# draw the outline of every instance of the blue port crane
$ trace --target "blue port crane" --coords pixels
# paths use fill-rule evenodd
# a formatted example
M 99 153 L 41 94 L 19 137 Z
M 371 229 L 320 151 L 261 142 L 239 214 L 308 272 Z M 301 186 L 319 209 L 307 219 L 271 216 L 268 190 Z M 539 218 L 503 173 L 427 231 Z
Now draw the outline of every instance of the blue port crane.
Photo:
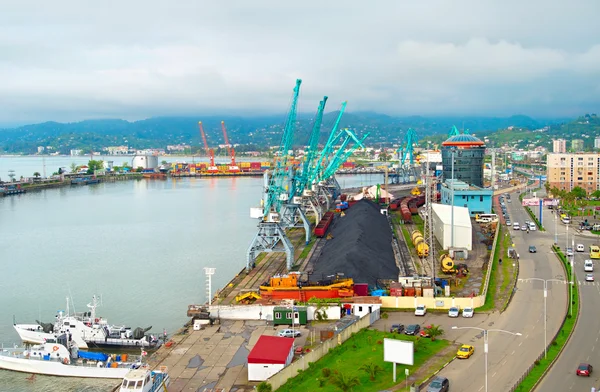
M 451 130 L 449 131 L 448 138 L 450 138 L 454 136 L 460 135 L 460 133 L 456 126 L 454 125 L 453 125 Z
M 341 106 L 338 116 L 330 133 L 327 141 L 317 160 L 315 167 L 310 176 L 309 180 L 310 184 L 315 184 L 313 183 L 318 182 L 327 166 L 337 140 L 344 134 L 344 131 L 338 131 L 339 124 L 344 113 L 347 105 L 347 101 L 344 101 Z
M 334 176 L 337 171 L 341 166 L 357 149 L 364 148 L 364 140 L 368 137 L 370 133 L 365 134 L 360 140 L 350 129 L 345 129 L 343 130 L 346 135 L 342 144 L 338 149 L 319 179 L 320 180 L 325 180 Z M 351 148 L 347 148 L 351 141 L 355 141 Z
M 406 165 L 414 166 L 414 147 L 418 146 L 418 138 L 416 133 L 413 128 L 409 128 L 406 133 L 403 142 L 398 150 L 400 154 L 399 158 L 400 160 L 400 166 L 403 167 L 408 166 Z
M 304 190 L 310 187 L 310 178 L 316 166 L 316 161 L 318 153 L 318 146 L 325 107 L 328 97 L 324 96 L 323 100 L 320 103 L 315 118 L 305 154 L 303 158 L 302 166 L 300 171 L 295 177 L 291 194 L 293 196 L 300 196 L 303 194 Z

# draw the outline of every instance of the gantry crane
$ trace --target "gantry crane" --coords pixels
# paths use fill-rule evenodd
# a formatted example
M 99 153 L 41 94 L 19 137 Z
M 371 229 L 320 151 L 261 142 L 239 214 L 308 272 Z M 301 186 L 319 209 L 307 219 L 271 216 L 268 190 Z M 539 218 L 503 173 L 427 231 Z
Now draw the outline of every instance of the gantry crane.
M 298 78 L 293 93 L 292 103 L 283 132 L 282 139 L 277 155 L 278 158 L 275 163 L 272 173 L 265 172 L 264 179 L 264 193 L 262 203 L 262 212 L 258 226 L 258 231 L 248 248 L 247 257 L 247 271 L 253 268 L 257 254 L 264 252 L 286 252 L 286 266 L 289 271 L 293 266 L 294 247 L 284 231 L 288 227 L 295 227 L 295 221 L 302 219 L 308 242 L 310 238 L 310 225 L 303 211 L 298 204 L 290 203 L 290 187 L 293 177 L 288 166 L 288 155 L 293 143 L 293 137 L 296 126 L 297 106 L 301 82 Z
M 450 138 L 454 136 L 460 135 L 460 133 L 456 126 L 454 125 L 453 125 L 451 130 L 449 131 L 448 138 Z
M 229 142 L 225 125 L 224 121 L 221 121 L 221 126 L 224 137 L 225 144 L 227 151 L 229 157 L 230 157 L 231 161 L 230 165 L 228 167 L 228 171 L 232 173 L 239 173 L 240 169 L 237 165 L 235 161 L 235 151 L 233 147 Z
M 198 122 L 201 136 L 204 146 L 206 155 L 209 157 L 209 165 L 207 169 L 208 174 L 209 173 L 218 173 L 218 169 L 215 164 L 214 159 L 214 150 L 209 148 L 207 141 L 206 135 L 203 129 L 203 126 L 201 121 Z

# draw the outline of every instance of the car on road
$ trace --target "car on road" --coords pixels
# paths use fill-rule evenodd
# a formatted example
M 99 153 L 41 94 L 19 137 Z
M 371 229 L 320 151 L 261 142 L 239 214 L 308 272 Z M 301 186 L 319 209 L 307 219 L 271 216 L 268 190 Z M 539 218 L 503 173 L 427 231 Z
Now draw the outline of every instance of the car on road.
M 506 220 L 506 224 L 509 226 L 511 226 L 511 221 L 507 216 Z
M 445 392 L 449 391 L 449 381 L 446 377 L 436 376 L 430 383 L 428 387 L 427 388 L 427 392 Z
M 286 337 L 293 338 L 301 336 L 301 332 L 299 330 L 285 329 L 278 332 L 278 334 L 279 337 Z
M 585 250 L 585 248 L 583 244 L 577 244 L 576 247 L 576 251 L 579 252 L 584 252 Z
M 522 225 L 521 228 L 522 231 L 524 231 L 528 230 L 528 227 L 530 226 L 526 225 Z
M 456 307 L 451 307 L 448 312 L 448 316 L 454 318 L 459 316 L 459 309 Z
M 589 259 L 584 261 L 584 271 L 587 272 L 593 272 L 593 268 L 594 269 L 592 260 Z
M 594 275 L 592 274 L 586 274 L 585 280 L 588 282 L 594 282 Z
M 511 203 L 511 199 L 509 198 L 508 197 L 506 201 L 509 203 Z
M 469 307 L 465 308 L 464 308 L 462 312 L 462 317 L 465 318 L 472 318 L 474 314 L 474 309 Z
M 402 324 L 392 324 L 391 328 L 390 329 L 390 333 L 402 333 L 404 330 L 404 325 Z
M 536 247 L 532 245 L 530 246 L 529 247 L 529 253 L 536 253 L 537 251 Z
M 518 222 L 514 222 L 513 225 L 513 230 L 520 230 L 520 224 Z
M 413 335 L 413 336 L 417 335 L 420 331 L 420 329 L 421 329 L 419 324 L 409 324 L 405 330 L 405 334 L 408 335 Z
M 593 370 L 593 366 L 587 363 L 580 363 L 576 371 L 576 375 L 581 376 L 585 376 L 589 377 L 591 374 Z
M 573 250 L 571 247 L 567 247 L 566 251 L 566 255 L 568 256 L 572 256 L 574 255 Z
M 460 359 L 467 359 L 474 354 L 474 347 L 470 345 L 462 345 L 458 350 L 456 356 Z
M 537 229 L 537 227 L 535 223 L 534 222 L 530 222 L 528 226 L 530 231 L 536 231 Z
M 426 306 L 424 305 L 417 305 L 417 306 L 415 310 L 415 316 L 425 316 L 426 314 Z

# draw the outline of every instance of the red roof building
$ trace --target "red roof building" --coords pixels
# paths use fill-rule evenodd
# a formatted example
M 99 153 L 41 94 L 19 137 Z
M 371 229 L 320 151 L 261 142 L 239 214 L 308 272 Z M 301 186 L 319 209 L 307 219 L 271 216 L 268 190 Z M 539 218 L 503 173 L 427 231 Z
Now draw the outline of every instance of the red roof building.
M 273 336 L 261 335 L 248 356 L 248 381 L 264 381 L 291 363 L 293 358 L 293 347 L 294 339 L 290 338 Z

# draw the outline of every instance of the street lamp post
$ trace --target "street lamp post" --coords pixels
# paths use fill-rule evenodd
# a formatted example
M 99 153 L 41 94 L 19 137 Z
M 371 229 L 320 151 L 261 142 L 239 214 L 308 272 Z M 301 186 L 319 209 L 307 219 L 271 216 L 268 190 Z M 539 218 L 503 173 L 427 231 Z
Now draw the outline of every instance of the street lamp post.
M 478 330 L 483 332 L 484 336 L 484 346 L 485 368 L 485 391 L 488 392 L 488 356 L 487 358 L 488 350 L 488 332 L 500 332 L 510 334 L 516 336 L 520 336 L 523 334 L 508 331 L 500 329 L 485 329 L 477 327 L 461 327 L 453 326 L 452 328 L 453 330 L 464 329 L 473 329 Z
M 553 279 L 531 278 L 525 279 L 518 279 L 525 282 L 534 280 L 543 282 L 544 286 L 544 357 L 547 358 L 547 294 L 548 290 L 547 285 L 548 282 L 553 282 L 566 283 L 565 281 L 557 279 Z

